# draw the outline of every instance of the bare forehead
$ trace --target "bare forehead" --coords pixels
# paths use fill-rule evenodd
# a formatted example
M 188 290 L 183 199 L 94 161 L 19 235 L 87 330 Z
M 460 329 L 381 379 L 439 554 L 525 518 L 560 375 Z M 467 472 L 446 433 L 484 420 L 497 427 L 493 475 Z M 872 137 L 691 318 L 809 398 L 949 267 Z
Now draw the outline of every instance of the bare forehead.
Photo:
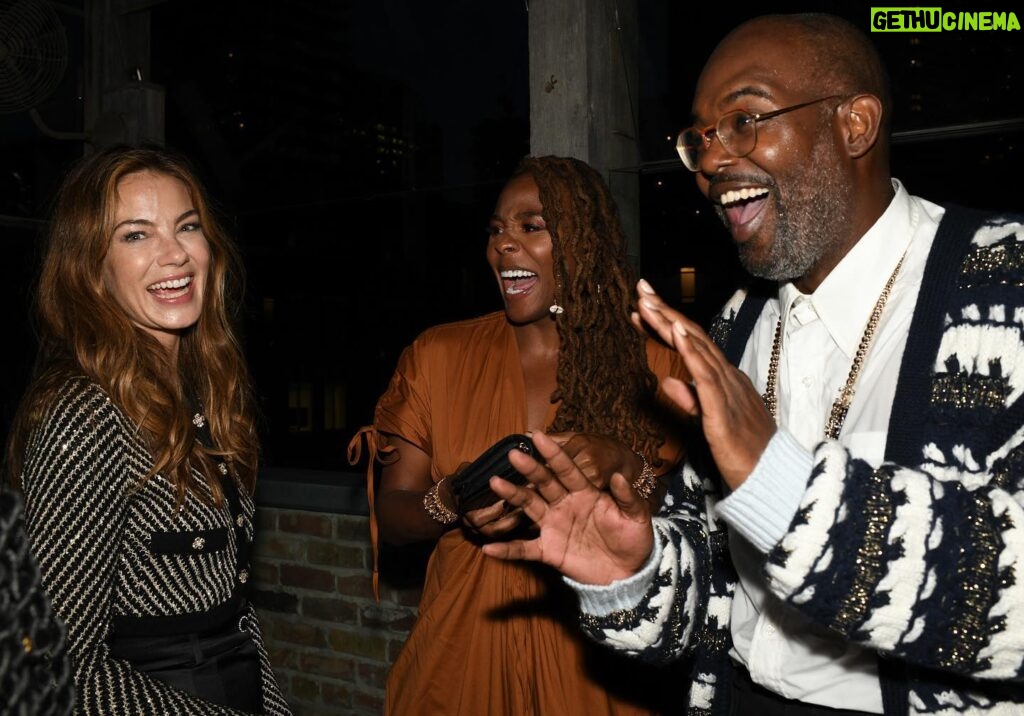
M 494 212 L 494 218 L 516 217 L 527 214 L 533 215 L 539 213 L 542 209 L 539 197 L 539 188 L 533 176 L 527 172 L 513 177 L 507 182 L 498 198 Z
M 794 28 L 776 24 L 740 28 L 722 41 L 706 63 L 699 79 L 694 97 L 693 110 L 695 115 L 718 112 L 731 103 L 745 96 L 762 96 L 769 100 L 791 102 L 815 91 L 815 77 L 819 76 L 816 65 L 816 48 L 812 40 Z
M 115 185 L 115 192 L 119 195 L 134 191 L 168 191 L 180 194 L 190 195 L 190 189 L 186 183 L 177 177 L 167 173 L 146 168 L 126 173 L 119 178 Z

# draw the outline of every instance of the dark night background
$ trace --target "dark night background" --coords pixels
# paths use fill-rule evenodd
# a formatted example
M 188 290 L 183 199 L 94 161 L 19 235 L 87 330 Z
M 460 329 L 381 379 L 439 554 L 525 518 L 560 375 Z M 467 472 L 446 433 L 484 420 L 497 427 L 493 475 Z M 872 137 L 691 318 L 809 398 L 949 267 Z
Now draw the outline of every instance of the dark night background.
M 431 325 L 499 308 L 499 299 L 483 258 L 484 228 L 504 179 L 529 148 L 528 2 L 507 0 L 424 3 L 407 0 L 368 2 L 168 0 L 152 3 L 151 70 L 146 80 L 166 88 L 166 143 L 192 157 L 242 247 L 249 271 L 243 335 L 264 412 L 264 462 L 276 466 L 343 470 L 345 446 L 355 429 L 371 420 L 374 401 L 385 386 L 401 350 L 418 332 Z M 1017 208 L 1024 110 L 1021 32 L 964 32 L 873 34 L 894 76 L 896 145 L 893 154 L 894 172 L 915 195 L 985 208 Z M 699 294 L 689 310 L 704 320 L 727 297 L 739 276 L 733 249 L 674 153 L 674 135 L 688 121 L 691 93 L 702 62 L 718 39 L 747 15 L 671 0 L 640 0 L 639 106 L 641 165 L 616 170 L 640 174 L 641 270 L 669 300 L 679 300 L 678 267 L 696 266 Z M 0 405 L 4 433 L 30 369 L 34 346 L 27 311 L 42 224 L 63 169 L 83 152 L 83 142 L 44 137 L 25 113 L 0 106 L 0 247 L 6 333 Z M 35 107 L 50 126 L 69 132 L 82 131 L 80 58 L 86 30 L 78 2 L 57 5 L 68 38 L 69 64 L 61 85 Z M 812 10 L 835 11 L 867 30 L 870 4 L 809 2 L 762 5 L 758 12 Z M 1001 1 L 988 4 L 944 3 L 943 10 L 1021 10 Z

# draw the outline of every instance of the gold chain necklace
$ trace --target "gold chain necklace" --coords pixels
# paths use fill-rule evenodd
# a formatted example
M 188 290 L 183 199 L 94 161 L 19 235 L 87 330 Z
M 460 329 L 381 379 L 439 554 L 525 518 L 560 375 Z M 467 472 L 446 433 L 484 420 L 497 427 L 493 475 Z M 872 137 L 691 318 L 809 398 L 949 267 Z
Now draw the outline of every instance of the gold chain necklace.
M 906 255 L 905 253 L 900 259 L 884 287 L 873 309 L 855 355 L 845 383 L 838 397 L 833 403 L 830 414 L 825 426 L 824 434 L 827 439 L 838 439 L 854 394 L 858 377 L 874 337 L 876 329 L 892 288 L 899 273 Z M 777 382 L 782 340 L 783 318 L 780 314 L 775 331 L 769 365 L 766 388 L 762 398 L 772 417 L 777 423 Z

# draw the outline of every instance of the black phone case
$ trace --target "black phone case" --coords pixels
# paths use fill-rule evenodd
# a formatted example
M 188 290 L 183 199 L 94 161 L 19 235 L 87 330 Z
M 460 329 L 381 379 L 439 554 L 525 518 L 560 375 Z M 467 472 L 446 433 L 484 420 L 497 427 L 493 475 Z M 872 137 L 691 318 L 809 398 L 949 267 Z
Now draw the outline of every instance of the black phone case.
M 535 448 L 530 438 L 522 434 L 513 434 L 503 438 L 489 448 L 461 472 L 452 478 L 452 492 L 457 502 L 457 511 L 461 514 L 493 504 L 500 498 L 490 489 L 489 482 L 491 477 L 498 476 L 517 484 L 524 484 L 527 480 L 508 462 L 508 452 L 514 448 L 531 455 L 535 455 Z

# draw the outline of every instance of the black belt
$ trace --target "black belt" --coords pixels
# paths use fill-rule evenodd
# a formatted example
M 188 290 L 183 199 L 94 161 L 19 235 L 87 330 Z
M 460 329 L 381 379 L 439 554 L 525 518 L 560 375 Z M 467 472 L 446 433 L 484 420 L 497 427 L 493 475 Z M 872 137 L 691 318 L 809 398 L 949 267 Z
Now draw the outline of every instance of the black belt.
M 242 616 L 230 626 L 214 633 L 193 632 L 184 634 L 149 636 L 137 635 L 112 637 L 109 644 L 112 657 L 130 662 L 135 669 L 174 687 L 214 703 L 234 709 L 256 714 L 262 710 L 262 679 L 258 650 L 248 628 L 248 616 Z

